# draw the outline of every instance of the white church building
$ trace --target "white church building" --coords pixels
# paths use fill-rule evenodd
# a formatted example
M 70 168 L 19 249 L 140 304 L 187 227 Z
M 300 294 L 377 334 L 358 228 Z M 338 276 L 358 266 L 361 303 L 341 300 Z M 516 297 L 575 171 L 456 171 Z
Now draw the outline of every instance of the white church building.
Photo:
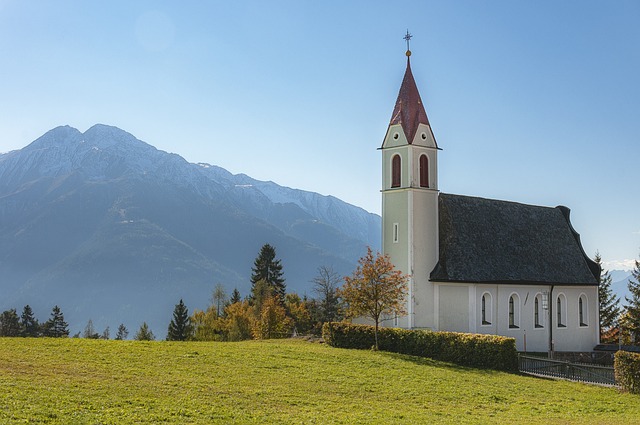
M 535 206 L 506 201 L 442 193 L 438 190 L 438 146 L 412 74 L 408 49 L 406 71 L 382 146 L 382 234 L 383 253 L 388 254 L 395 267 L 409 276 L 406 316 L 385 318 L 382 326 L 502 335 L 516 338 L 517 350 L 533 352 L 563 351 L 590 352 L 599 342 L 598 282 L 601 268 L 585 254 L 578 234 L 571 225 L 568 208 Z

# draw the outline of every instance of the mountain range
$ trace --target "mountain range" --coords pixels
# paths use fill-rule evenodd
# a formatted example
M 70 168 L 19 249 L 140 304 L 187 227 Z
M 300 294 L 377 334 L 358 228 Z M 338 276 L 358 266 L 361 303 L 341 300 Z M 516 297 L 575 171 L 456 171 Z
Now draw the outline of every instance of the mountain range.
M 164 337 L 175 304 L 182 298 L 191 310 L 207 308 L 214 285 L 221 282 L 229 293 L 236 287 L 243 296 L 249 293 L 251 268 L 261 246 L 266 243 L 273 245 L 282 262 L 288 290 L 312 296 L 311 281 L 320 266 L 330 266 L 341 275 L 350 274 L 367 246 L 380 249 L 381 217 L 330 196 L 283 187 L 271 182 L 259 181 L 243 174 L 234 175 L 215 165 L 190 163 L 178 155 L 161 151 L 118 128 L 99 124 L 83 133 L 68 126 L 56 127 L 22 149 L 0 155 L 0 310 L 31 305 L 40 321 L 47 319 L 53 305 L 60 305 L 73 332 L 81 331 L 90 318 L 98 330 L 107 326 L 113 330 L 122 322 L 133 333 L 144 320 L 159 337 Z

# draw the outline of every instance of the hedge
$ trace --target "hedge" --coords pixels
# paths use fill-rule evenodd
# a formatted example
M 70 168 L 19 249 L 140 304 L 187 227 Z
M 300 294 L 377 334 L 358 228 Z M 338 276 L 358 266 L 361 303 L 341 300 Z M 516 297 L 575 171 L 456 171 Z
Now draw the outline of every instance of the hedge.
M 384 327 L 378 330 L 378 344 L 380 350 L 429 358 L 453 363 L 464 366 L 510 371 L 518 371 L 518 363 L 515 339 L 493 335 L 473 334 L 449 332 L 435 332 L 423 330 L 410 330 Z M 371 349 L 375 344 L 375 330 L 374 326 L 352 324 L 341 322 L 324 323 L 323 330 L 323 338 L 328 345 L 339 348 Z
M 623 390 L 636 394 L 640 394 L 640 354 L 624 351 L 619 351 L 615 353 L 614 364 L 616 382 L 620 385 Z

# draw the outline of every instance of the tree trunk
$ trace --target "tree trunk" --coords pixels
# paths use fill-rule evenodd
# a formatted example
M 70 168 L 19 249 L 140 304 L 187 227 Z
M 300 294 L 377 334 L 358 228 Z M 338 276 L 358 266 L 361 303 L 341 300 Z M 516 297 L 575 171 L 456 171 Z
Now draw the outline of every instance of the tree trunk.
M 375 349 L 377 352 L 379 348 L 378 345 L 378 328 L 379 324 L 377 319 L 375 322 L 375 333 L 374 331 L 375 339 Z

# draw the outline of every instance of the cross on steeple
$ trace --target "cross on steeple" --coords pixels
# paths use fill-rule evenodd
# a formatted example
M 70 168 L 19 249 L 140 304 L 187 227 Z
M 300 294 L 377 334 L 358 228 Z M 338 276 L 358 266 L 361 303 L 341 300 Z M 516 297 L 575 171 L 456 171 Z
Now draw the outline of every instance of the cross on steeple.
M 407 56 L 410 56 L 411 52 L 410 53 L 409 43 L 410 45 L 410 40 L 412 37 L 407 28 L 407 30 L 406 34 L 403 38 L 405 41 L 406 39 L 407 47 Z

